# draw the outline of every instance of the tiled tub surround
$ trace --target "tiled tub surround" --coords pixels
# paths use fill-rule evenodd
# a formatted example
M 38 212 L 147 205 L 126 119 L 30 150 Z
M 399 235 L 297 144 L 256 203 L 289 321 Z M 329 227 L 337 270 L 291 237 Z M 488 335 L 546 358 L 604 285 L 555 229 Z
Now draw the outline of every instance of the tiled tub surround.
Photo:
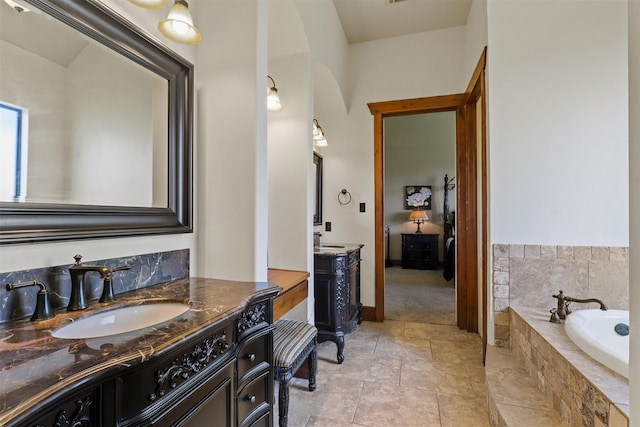
M 273 292 L 280 288 L 268 283 L 238 282 L 199 278 L 187 278 L 157 285 L 119 295 L 117 301 L 106 305 L 117 305 L 157 299 L 166 299 L 183 301 L 191 304 L 190 310 L 168 322 L 131 332 L 99 338 L 66 340 L 53 338 L 50 331 L 72 318 L 86 315 L 95 309 L 95 305 L 84 311 L 76 312 L 58 311 L 55 318 L 31 323 L 28 319 L 0 324 L 0 421 L 0 425 L 4 425 L 27 409 L 38 405 L 49 397 L 94 377 L 108 374 L 109 370 L 139 365 L 146 362 L 151 355 L 157 357 L 172 346 L 179 343 L 208 325 L 228 319 L 238 313 L 253 298 Z
M 0 273 L 1 294 L 0 301 L 0 323 L 32 316 L 35 308 L 37 287 L 28 287 L 14 290 L 9 292 L 4 289 L 5 284 L 26 281 L 40 280 L 46 284 L 50 293 L 50 302 L 53 310 L 66 307 L 69 301 L 71 290 L 71 282 L 68 268 L 75 263 L 73 259 L 74 254 L 69 254 L 70 263 L 66 265 L 19 271 L 4 273 Z M 82 260 L 82 264 L 104 265 L 112 268 L 123 265 L 129 265 L 131 269 L 115 272 L 113 278 L 114 293 L 118 294 L 174 280 L 185 278 L 189 277 L 189 249 L 139 255 L 103 260 L 91 260 L 87 258 Z M 101 295 L 103 287 L 103 281 L 98 273 L 91 272 L 85 275 L 85 281 L 86 298 L 91 307 Z
M 629 402 L 628 380 L 588 356 L 574 344 L 564 331 L 564 325 L 549 322 L 547 310 L 527 307 L 511 307 L 512 351 L 523 364 L 525 369 L 535 381 L 540 392 L 552 402 L 566 424 L 573 427 L 590 426 L 599 426 L 622 427 L 628 426 Z
M 629 264 L 627 247 L 546 246 L 534 245 L 494 244 L 493 249 L 493 281 L 495 346 L 510 348 L 509 306 L 539 307 L 548 311 L 556 305 L 556 300 L 551 296 L 562 289 L 566 295 L 578 298 L 600 298 L 611 308 L 628 310 Z M 590 306 L 585 304 L 572 303 L 574 308 Z

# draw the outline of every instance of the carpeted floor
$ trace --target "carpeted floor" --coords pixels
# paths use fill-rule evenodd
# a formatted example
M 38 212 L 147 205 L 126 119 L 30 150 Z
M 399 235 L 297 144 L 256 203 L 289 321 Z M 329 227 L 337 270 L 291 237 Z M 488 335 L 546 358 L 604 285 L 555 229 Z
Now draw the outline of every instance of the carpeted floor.
M 424 323 L 451 325 L 455 323 L 455 297 L 454 280 L 448 282 L 444 279 L 442 270 L 425 270 L 403 269 L 399 266 L 385 268 L 385 319 Z

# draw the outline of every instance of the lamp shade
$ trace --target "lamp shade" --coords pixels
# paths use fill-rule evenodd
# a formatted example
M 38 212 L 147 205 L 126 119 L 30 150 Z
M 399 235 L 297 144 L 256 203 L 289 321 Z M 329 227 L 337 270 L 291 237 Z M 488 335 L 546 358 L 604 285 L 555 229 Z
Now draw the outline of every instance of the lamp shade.
M 162 21 L 158 25 L 159 31 L 167 38 L 176 42 L 186 44 L 195 44 L 201 41 L 201 36 L 198 30 L 193 24 L 193 20 L 189 11 L 186 1 L 182 0 L 176 0 L 174 6 L 171 7 L 167 19 Z
M 413 210 L 410 214 L 409 219 L 413 221 L 413 222 L 420 221 L 424 222 L 425 221 L 429 219 L 425 211 L 423 210 Z

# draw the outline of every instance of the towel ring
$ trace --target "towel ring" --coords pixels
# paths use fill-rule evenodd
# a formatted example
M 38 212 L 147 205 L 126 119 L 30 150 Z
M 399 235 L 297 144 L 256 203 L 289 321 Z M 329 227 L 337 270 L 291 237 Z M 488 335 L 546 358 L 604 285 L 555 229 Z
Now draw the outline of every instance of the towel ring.
M 351 195 L 346 189 L 342 189 L 339 193 L 337 197 L 338 201 L 340 205 L 346 205 L 350 203 L 352 199 Z

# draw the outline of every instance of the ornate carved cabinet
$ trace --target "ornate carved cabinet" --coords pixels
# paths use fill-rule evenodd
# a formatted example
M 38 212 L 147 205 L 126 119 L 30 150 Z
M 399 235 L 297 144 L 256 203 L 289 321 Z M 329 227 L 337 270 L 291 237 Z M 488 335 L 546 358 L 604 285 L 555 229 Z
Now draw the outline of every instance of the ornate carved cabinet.
M 127 363 L 121 363 L 106 371 L 98 372 L 87 381 L 75 383 L 70 382 L 36 406 L 6 425 L 13 427 L 24 426 L 168 426 L 199 427 L 203 425 L 253 427 L 273 427 L 273 370 L 272 365 L 273 345 L 272 308 L 276 289 L 251 300 L 241 311 L 229 312 L 196 332 L 180 339 L 167 335 L 166 339 L 175 340 L 175 344 L 152 354 L 141 363 L 133 366 Z M 76 363 L 82 362 L 83 352 L 96 351 L 87 346 L 81 347 L 73 341 L 70 348 L 76 353 Z
M 362 245 L 337 245 L 325 250 L 316 250 L 314 257 L 315 265 L 314 270 L 315 324 L 318 329 L 318 342 L 330 340 L 337 344 L 337 361 L 341 364 L 344 360 L 344 335 L 355 330 L 362 319 L 362 305 L 360 301 L 360 252 Z

